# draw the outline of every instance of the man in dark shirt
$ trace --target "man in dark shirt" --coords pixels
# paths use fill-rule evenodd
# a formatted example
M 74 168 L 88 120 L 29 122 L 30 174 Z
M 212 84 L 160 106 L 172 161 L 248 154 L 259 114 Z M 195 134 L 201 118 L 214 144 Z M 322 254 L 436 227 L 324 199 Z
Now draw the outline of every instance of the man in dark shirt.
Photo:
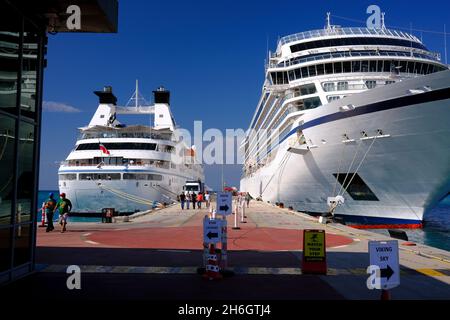
M 49 232 L 54 230 L 53 222 L 53 218 L 56 205 L 56 201 L 54 198 L 54 194 L 50 192 L 49 197 L 45 203 L 44 207 L 45 213 L 47 220 L 47 225 L 46 232 Z
M 186 197 L 184 193 L 182 192 L 179 196 L 180 201 L 181 205 L 181 209 L 184 210 L 184 208 Z

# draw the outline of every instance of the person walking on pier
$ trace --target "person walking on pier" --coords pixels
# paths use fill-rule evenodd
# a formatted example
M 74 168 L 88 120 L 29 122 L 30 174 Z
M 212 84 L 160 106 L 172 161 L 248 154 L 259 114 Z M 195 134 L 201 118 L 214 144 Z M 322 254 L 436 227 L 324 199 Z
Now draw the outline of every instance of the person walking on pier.
M 187 190 L 185 194 L 185 198 L 187 209 L 188 211 L 190 207 L 191 197 L 190 193 Z
M 201 204 L 203 201 L 204 200 L 203 195 L 200 191 L 197 197 L 197 203 L 198 209 L 201 209 Z
M 54 194 L 50 192 L 49 197 L 45 203 L 44 207 L 45 211 L 45 214 L 47 218 L 47 225 L 46 232 L 54 231 L 53 218 L 56 205 L 56 201 L 54 198 Z
M 197 196 L 195 192 L 193 192 L 191 196 L 192 206 L 193 204 L 193 209 L 195 209 L 196 208 Z
M 250 194 L 247 192 L 245 196 L 245 199 L 246 203 L 248 209 L 249 207 L 249 205 L 251 198 Z
M 208 191 L 205 191 L 205 196 L 204 194 L 206 208 L 208 208 L 209 210 L 210 206 L 210 195 Z
M 56 204 L 55 211 L 58 210 L 60 215 L 59 219 L 59 223 L 62 227 L 61 233 L 64 233 L 66 230 L 67 221 L 69 213 L 70 212 L 72 208 L 72 204 L 70 200 L 66 198 L 66 194 L 61 192 L 60 197 L 60 198 Z
M 184 210 L 185 203 L 186 197 L 184 193 L 181 193 L 179 196 L 180 201 L 181 205 L 181 209 Z

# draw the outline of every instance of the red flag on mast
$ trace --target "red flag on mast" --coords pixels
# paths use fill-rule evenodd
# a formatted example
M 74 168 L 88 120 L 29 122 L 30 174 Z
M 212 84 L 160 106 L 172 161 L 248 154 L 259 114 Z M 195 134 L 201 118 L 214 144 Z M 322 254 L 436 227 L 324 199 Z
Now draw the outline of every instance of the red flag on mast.
M 102 144 L 100 142 L 99 147 L 103 154 L 111 155 L 110 154 L 110 153 L 108 149 Z

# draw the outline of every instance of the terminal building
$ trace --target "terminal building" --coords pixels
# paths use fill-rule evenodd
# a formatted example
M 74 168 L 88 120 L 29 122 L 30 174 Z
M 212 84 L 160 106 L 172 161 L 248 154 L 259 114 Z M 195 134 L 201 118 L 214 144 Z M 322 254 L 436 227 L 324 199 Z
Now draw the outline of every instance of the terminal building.
M 46 63 L 47 33 L 73 32 L 116 33 L 118 25 L 118 0 L 42 0 L 38 1 L 0 0 L 0 285 L 8 283 L 33 272 L 36 240 L 37 195 L 38 187 L 42 99 L 44 86 L 43 76 Z

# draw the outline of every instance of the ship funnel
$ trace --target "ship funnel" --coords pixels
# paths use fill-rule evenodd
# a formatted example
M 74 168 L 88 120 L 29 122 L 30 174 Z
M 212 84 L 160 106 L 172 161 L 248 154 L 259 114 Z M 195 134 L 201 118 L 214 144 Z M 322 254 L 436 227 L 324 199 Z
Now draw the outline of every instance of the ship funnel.
M 157 90 L 153 91 L 154 99 L 154 103 L 157 104 L 159 103 L 164 104 L 170 104 L 170 91 L 166 90 L 163 86 L 160 86 Z
M 112 87 L 110 86 L 104 86 L 103 91 L 94 91 L 94 95 L 95 93 L 99 98 L 99 104 L 111 104 L 116 105 L 117 101 L 117 99 L 113 93 L 112 91 Z

